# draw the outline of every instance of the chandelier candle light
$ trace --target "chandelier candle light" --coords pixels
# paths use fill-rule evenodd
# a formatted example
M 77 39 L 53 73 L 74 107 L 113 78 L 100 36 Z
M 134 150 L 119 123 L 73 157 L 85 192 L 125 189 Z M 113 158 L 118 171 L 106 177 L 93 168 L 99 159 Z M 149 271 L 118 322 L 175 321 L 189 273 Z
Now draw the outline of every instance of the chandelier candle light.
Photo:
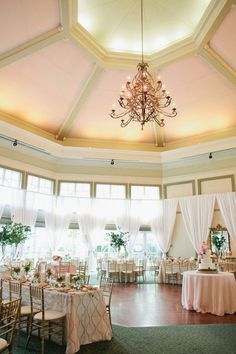
M 115 109 L 113 108 L 110 114 L 111 117 L 115 119 L 122 118 L 127 115 L 129 116 L 127 120 L 121 119 L 121 128 L 126 127 L 131 121 L 140 122 L 142 130 L 146 122 L 155 122 L 161 127 L 165 126 L 164 117 L 175 117 L 177 114 L 176 108 L 172 106 L 172 110 L 167 111 L 166 108 L 170 106 L 172 99 L 168 92 L 165 89 L 159 77 L 157 82 L 155 82 L 148 70 L 149 65 L 144 62 L 143 47 L 143 0 L 141 0 L 141 38 L 142 62 L 137 65 L 138 71 L 132 80 L 128 79 L 125 86 L 123 86 L 118 100 L 119 104 L 124 110 L 123 112 L 117 114 Z

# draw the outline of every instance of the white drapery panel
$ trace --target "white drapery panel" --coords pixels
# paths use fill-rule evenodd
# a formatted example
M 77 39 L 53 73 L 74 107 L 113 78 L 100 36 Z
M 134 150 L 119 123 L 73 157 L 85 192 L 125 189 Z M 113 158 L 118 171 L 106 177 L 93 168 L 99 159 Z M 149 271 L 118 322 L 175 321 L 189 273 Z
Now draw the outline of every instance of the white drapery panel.
M 53 252 L 56 247 L 55 236 L 54 238 L 55 222 L 55 212 L 54 212 L 56 209 L 56 200 L 55 196 L 47 195 L 45 195 L 45 204 L 44 209 L 45 223 L 45 227 L 47 235 L 47 239 L 49 251 L 51 254 L 51 256 Z
M 39 207 L 38 206 L 38 194 L 36 193 L 27 191 L 26 194 L 25 204 L 24 215 L 24 224 L 31 226 L 31 228 L 33 228 L 35 224 Z
M 24 217 L 23 222 L 25 225 L 29 225 L 31 228 L 31 232 L 30 236 L 22 246 L 21 251 L 23 255 L 28 251 L 26 250 L 30 250 L 30 254 L 33 256 L 36 255 L 37 243 L 35 231 L 35 228 L 34 228 L 37 216 L 38 210 L 38 204 L 37 200 L 38 194 L 34 192 L 26 191 L 25 200 Z
M 15 189 L 11 190 L 11 215 L 14 222 L 19 223 L 23 223 L 23 215 L 24 211 L 23 207 L 25 204 L 25 198 L 26 194 L 25 190 L 19 189 Z
M 236 244 L 236 194 L 235 192 L 233 193 L 227 193 L 217 194 L 216 196 L 218 204 L 224 220 L 226 227 L 228 230 L 231 237 L 235 244 Z
M 5 198 L 4 196 L 6 192 L 6 188 L 2 186 L 0 186 L 0 218 L 2 217 L 3 211 L 6 204 L 5 203 Z
M 97 227 L 96 222 L 96 218 L 95 218 L 90 214 L 81 214 L 83 215 L 79 215 L 79 226 L 80 224 L 82 234 L 87 244 L 88 250 L 88 267 L 89 271 L 94 271 L 96 268 L 96 260 L 94 252 L 96 243 L 94 237 L 95 232 Z
M 156 212 L 157 214 L 156 218 L 151 221 L 151 225 L 152 231 L 157 237 L 157 242 L 158 246 L 162 252 L 165 259 L 166 255 L 170 247 L 173 233 L 176 216 L 178 201 L 177 199 L 167 199 L 165 200 L 159 200 L 157 203 L 157 208 Z
M 5 186 L 0 186 L 0 200 L 1 198 L 0 207 L 0 216 L 1 218 L 5 205 L 9 205 L 11 209 L 11 217 L 15 223 L 23 222 L 23 213 L 25 197 L 25 191 L 21 189 L 7 187 Z
M 57 200 L 56 214 L 55 223 L 55 233 L 54 235 L 56 248 L 52 253 L 56 253 L 56 249 L 57 249 L 64 245 L 64 244 L 70 221 L 72 217 L 73 212 L 75 212 L 77 206 L 76 202 L 76 198 L 66 197 L 58 197 Z
M 197 196 L 181 198 L 180 197 L 179 202 L 180 206 L 185 227 L 187 231 L 187 234 L 196 252 L 199 253 L 200 248 L 203 242 L 206 242 L 209 234 L 209 229 L 211 226 L 213 216 L 215 201 L 215 195 L 199 195 Z

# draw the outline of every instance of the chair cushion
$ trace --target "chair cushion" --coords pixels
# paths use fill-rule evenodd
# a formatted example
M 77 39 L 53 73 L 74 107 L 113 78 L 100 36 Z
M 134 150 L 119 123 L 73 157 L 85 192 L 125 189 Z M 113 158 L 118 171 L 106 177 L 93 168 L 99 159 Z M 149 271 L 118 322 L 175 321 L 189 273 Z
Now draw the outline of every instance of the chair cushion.
M 56 311 L 52 311 L 48 310 L 49 311 L 45 311 L 45 320 L 47 321 L 59 319 L 63 318 L 65 315 L 61 312 Z M 34 317 L 34 319 L 38 320 L 42 320 L 42 312 L 37 313 Z
M 20 313 L 21 316 L 24 316 L 31 315 L 31 307 L 29 306 L 21 306 Z M 34 308 L 33 312 L 35 315 L 38 311 L 39 313 L 39 310 L 35 310 Z
M 7 348 L 8 347 L 8 343 L 5 339 L 1 338 L 0 339 L 0 349 L 1 351 Z

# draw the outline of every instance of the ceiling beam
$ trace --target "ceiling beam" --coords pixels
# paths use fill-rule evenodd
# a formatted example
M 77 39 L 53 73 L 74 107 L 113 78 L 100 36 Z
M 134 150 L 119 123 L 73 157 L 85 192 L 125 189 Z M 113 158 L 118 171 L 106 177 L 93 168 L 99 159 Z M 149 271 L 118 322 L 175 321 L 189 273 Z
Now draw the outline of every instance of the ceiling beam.
M 60 24 L 58 27 L 31 40 L 7 52 L 0 55 L 0 68 L 8 65 L 14 62 L 43 48 L 51 44 L 60 40 L 64 37 L 63 30 L 63 28 Z
M 60 18 L 61 24 L 63 28 L 64 34 L 66 36 L 68 36 L 69 32 L 69 2 L 66 0 L 59 0 L 59 4 Z
M 204 48 L 199 54 L 210 63 L 213 67 L 236 86 L 236 73 L 233 68 L 226 63 L 221 56 L 217 53 L 207 44 Z
M 210 6 L 210 14 L 209 14 L 200 22 L 194 38 L 195 43 L 198 45 L 199 49 L 200 50 L 205 47 L 205 46 L 210 40 L 214 34 L 220 26 L 226 16 L 232 7 L 235 0 L 226 0 L 225 2 L 223 1 L 216 1 L 211 3 Z
M 88 95 L 91 89 L 100 76 L 101 73 L 103 69 L 103 67 L 96 64 L 94 67 L 87 80 L 84 84 L 82 89 L 70 113 L 66 118 L 58 133 L 56 137 L 57 140 L 64 140 L 66 137 L 68 132 L 69 132 L 74 121 L 84 101 Z

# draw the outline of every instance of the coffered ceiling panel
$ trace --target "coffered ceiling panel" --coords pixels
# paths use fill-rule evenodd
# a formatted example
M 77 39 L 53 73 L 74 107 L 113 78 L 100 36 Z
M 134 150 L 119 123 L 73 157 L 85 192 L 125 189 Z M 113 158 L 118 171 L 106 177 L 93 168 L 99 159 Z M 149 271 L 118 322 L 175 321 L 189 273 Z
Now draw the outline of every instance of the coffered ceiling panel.
M 26 0 L 0 0 L 0 54 L 10 50 L 51 30 L 57 27 L 60 23 L 59 12 L 59 4 L 57 0 L 42 0 L 38 1 Z
M 0 110 L 10 114 L 55 135 L 71 110 L 78 94 L 82 87 L 94 64 L 83 51 L 79 51 L 73 42 L 69 41 L 59 41 L 20 60 L 10 65 L 0 69 Z
M 140 50 L 140 0 L 5 0 L 0 1 L 0 121 L 1 133 L 14 138 L 14 133 L 32 145 L 40 140 L 40 148 L 47 141 L 51 153 L 58 157 L 63 148 L 69 148 L 72 155 L 90 146 L 90 157 L 98 151 L 102 156 L 112 149 L 112 155 L 117 147 L 116 154 L 128 152 L 132 155 L 150 154 L 152 160 L 156 161 L 155 153 L 159 151 L 164 153 L 187 147 L 197 154 L 197 150 L 193 146 L 202 144 L 201 154 L 205 148 L 209 150 L 209 144 L 236 137 L 236 76 L 235 72 L 236 62 L 236 19 L 235 0 L 144 0 L 144 57 L 150 66 L 150 72 L 155 80 L 160 73 L 165 88 L 169 91 L 178 111 L 177 117 L 165 120 L 165 127 L 161 128 L 151 122 L 146 124 L 142 131 L 139 123 L 130 123 L 126 128 L 121 128 L 119 119 L 115 120 L 109 117 L 113 103 L 120 112 L 118 101 L 120 91 L 129 76 L 133 77 L 137 71 L 137 64 L 141 61 Z M 10 128 L 4 132 L 6 125 Z
M 236 7 L 233 7 L 224 20 L 222 24 L 218 29 L 215 34 L 212 38 L 210 42 L 210 46 L 223 58 L 228 65 L 230 65 L 236 72 Z

